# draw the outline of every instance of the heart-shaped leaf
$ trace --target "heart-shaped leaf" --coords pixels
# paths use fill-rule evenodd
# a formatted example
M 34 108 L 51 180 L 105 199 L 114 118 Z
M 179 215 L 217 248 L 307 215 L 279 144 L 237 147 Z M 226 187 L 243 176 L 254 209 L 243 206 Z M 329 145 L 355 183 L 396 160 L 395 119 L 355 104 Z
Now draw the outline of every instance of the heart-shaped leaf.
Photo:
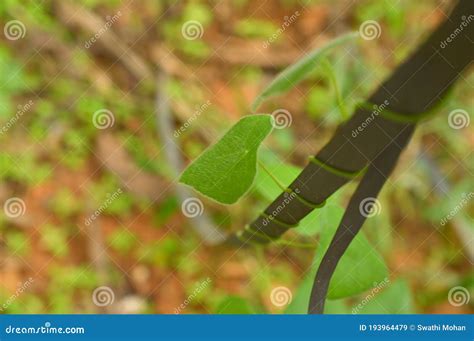
M 238 121 L 217 143 L 209 148 L 185 170 L 179 181 L 190 186 L 199 192 L 223 204 L 232 204 L 239 200 L 247 191 L 253 183 L 256 174 L 257 152 L 262 142 L 273 129 L 273 119 L 271 115 L 262 115 L 247 116 Z
M 352 32 L 342 36 L 333 40 L 324 46 L 312 51 L 295 63 L 291 65 L 281 72 L 261 93 L 255 100 L 252 105 L 252 110 L 255 111 L 260 105 L 264 101 L 269 97 L 277 95 L 285 92 L 297 85 L 301 81 L 313 70 L 322 57 L 325 57 L 329 51 L 335 47 L 340 45 L 359 36 L 359 33 Z

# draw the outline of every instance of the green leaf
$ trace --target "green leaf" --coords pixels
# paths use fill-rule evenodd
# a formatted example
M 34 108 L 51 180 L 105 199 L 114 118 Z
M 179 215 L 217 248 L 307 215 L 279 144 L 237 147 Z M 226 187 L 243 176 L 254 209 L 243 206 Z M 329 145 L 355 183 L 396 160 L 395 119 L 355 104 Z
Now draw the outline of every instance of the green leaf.
M 218 306 L 216 310 L 216 314 L 255 314 L 256 312 L 246 300 L 240 297 L 236 296 L 229 296 L 224 299 Z
M 392 283 L 389 283 L 387 287 L 375 287 L 366 295 L 359 298 L 361 299 L 352 306 L 352 314 L 414 314 L 413 301 L 409 287 L 406 281 L 402 280 L 398 280 Z
M 214 145 L 209 148 L 185 170 L 179 181 L 188 185 L 204 195 L 224 204 L 232 204 L 245 194 L 252 184 L 256 174 L 257 152 L 262 142 L 269 134 L 273 127 L 273 119 L 271 115 L 251 115 L 243 118 L 239 121 Z
M 311 291 L 314 279 L 314 274 L 310 274 L 304 278 L 297 290 L 289 306 L 285 309 L 284 314 L 307 314 Z M 333 300 L 326 302 L 324 312 L 326 314 L 348 314 L 351 312 L 345 304 L 343 300 Z
M 328 293 L 328 299 L 336 299 L 356 295 L 373 287 L 374 283 L 378 283 L 383 280 L 388 276 L 388 270 L 381 256 L 371 245 L 362 233 L 358 233 L 339 262 L 330 283 Z M 338 226 L 338 224 L 331 224 L 323 228 L 321 232 L 320 244 L 317 250 L 316 261 L 318 268 L 324 254 L 328 248 Z M 344 208 L 333 206 L 332 219 L 337 215 L 338 217 L 337 221 L 340 222 L 344 213 Z
M 333 40 L 324 46 L 312 51 L 304 57 L 281 72 L 262 92 L 255 100 L 252 105 L 252 110 L 255 111 L 260 105 L 264 101 L 269 97 L 283 93 L 295 86 L 307 76 L 315 67 L 322 57 L 326 56 L 329 51 L 335 47 L 340 45 L 359 36 L 359 34 L 355 32 L 349 33 Z

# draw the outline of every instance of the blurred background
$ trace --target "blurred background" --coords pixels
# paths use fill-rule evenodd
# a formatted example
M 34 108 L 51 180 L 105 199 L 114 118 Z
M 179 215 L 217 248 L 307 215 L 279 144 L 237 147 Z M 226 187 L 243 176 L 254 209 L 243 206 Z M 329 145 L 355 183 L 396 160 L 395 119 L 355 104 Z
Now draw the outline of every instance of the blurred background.
M 185 164 L 194 159 L 241 117 L 250 113 L 250 104 L 258 93 L 277 73 L 306 53 L 347 32 L 371 25 L 363 46 L 349 44 L 333 52 L 324 66 L 316 68 L 309 78 L 286 95 L 272 99 L 260 109 L 269 113 L 283 109 L 290 114 L 291 122 L 268 138 L 262 153 L 297 167 L 305 166 L 307 156 L 317 152 L 358 104 L 448 15 L 454 1 L 324 0 L 123 1 L 113 0 L 51 1 L 4 0 L 0 4 L 0 147 L 0 313 L 305 313 L 307 301 L 301 298 L 301 292 L 310 290 L 302 284 L 315 252 L 313 248 L 275 244 L 263 248 L 231 249 L 202 238 L 197 229 L 218 230 L 217 236 L 243 229 L 270 201 L 261 180 L 237 205 L 223 207 L 177 185 L 177 177 Z M 381 212 L 366 222 L 363 232 L 387 262 L 390 284 L 328 305 L 328 312 L 351 313 L 362 302 L 356 313 L 473 313 L 473 208 L 474 136 L 469 114 L 473 108 L 473 73 L 465 73 L 433 119 L 421 124 L 380 198 Z M 305 233 L 289 232 L 287 236 L 317 244 L 317 229 Z M 198 198 L 196 210 L 186 212 L 181 202 L 188 194 Z M 336 198 L 343 208 L 356 185 L 350 183 Z M 285 294 L 283 302 L 274 299 L 277 288 Z

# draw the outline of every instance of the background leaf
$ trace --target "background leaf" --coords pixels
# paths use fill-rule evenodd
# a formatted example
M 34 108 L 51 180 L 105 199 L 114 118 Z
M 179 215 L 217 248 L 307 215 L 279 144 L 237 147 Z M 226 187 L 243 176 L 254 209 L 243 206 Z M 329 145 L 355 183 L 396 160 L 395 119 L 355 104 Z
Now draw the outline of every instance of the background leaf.
M 255 111 L 263 101 L 265 101 L 268 97 L 277 95 L 285 92 L 297 85 L 301 81 L 314 69 L 317 64 L 331 49 L 359 36 L 358 33 L 351 33 L 347 34 L 333 40 L 324 46 L 316 49 L 311 52 L 304 57 L 281 72 L 262 92 L 255 100 L 252 105 L 252 110 Z
M 246 300 L 240 297 L 236 296 L 229 296 L 224 299 L 218 306 L 216 309 L 216 314 L 255 314 L 256 312 Z
M 185 170 L 179 181 L 190 186 L 201 193 L 223 204 L 234 204 L 251 187 L 256 174 L 257 153 L 258 148 L 271 131 L 273 119 L 270 115 L 251 115 L 243 118 L 239 121 L 214 145 L 209 148 Z
M 357 234 L 338 264 L 329 286 L 328 299 L 336 299 L 355 295 L 365 291 L 374 286 L 374 284 L 384 280 L 388 275 L 388 270 L 381 256 L 371 245 L 362 232 Z M 332 239 L 339 224 L 330 224 L 322 229 L 321 233 L 320 244 L 317 250 L 316 259 L 318 266 Z M 331 219 L 340 222 L 344 213 L 344 209 L 336 206 L 329 206 Z

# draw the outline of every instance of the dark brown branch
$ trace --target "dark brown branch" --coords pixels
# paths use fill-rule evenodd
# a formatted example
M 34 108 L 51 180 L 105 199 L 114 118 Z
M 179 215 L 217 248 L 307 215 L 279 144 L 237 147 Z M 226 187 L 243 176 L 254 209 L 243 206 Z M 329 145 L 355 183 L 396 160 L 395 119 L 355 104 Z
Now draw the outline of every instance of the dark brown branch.
M 379 106 L 388 102 L 386 109 L 405 115 L 417 115 L 433 108 L 443 97 L 454 82 L 472 62 L 473 58 L 474 25 L 467 25 L 445 48 L 441 48 L 441 44 L 458 29 L 467 18 L 474 14 L 474 0 L 461 0 L 446 21 L 438 27 L 435 31 L 413 54 L 406 62 L 399 66 L 391 76 L 375 92 L 368 101 Z M 354 172 L 362 169 L 386 149 L 389 144 L 412 125 L 395 122 L 387 119 L 366 109 L 358 109 L 349 121 L 339 127 L 334 136 L 317 155 L 318 159 L 336 168 Z M 309 164 L 289 187 L 293 190 L 299 192 L 302 197 L 313 203 L 321 203 L 350 180 L 336 175 L 313 163 Z M 273 237 L 278 237 L 288 230 L 275 222 L 280 221 L 290 225 L 296 224 L 314 209 L 299 200 L 287 201 L 288 193 L 282 193 L 265 211 L 266 215 L 271 215 L 277 220 L 270 221 L 262 216 L 258 217 L 251 225 L 252 229 Z M 368 121 L 371 121 L 363 130 L 355 134 L 353 132 Z M 245 239 L 260 242 L 257 236 L 248 235 Z M 231 236 L 229 242 L 243 244 Z
M 330 281 L 338 263 L 352 241 L 360 230 L 366 219 L 365 210 L 360 209 L 364 201 L 369 198 L 376 198 L 393 170 L 402 151 L 408 143 L 414 130 L 413 125 L 400 134 L 387 148 L 387 149 L 374 160 L 369 167 L 367 172 L 361 181 L 351 200 L 340 224 L 322 260 L 317 272 L 312 291 L 309 306 L 308 313 L 313 314 L 323 314 L 325 301 Z

